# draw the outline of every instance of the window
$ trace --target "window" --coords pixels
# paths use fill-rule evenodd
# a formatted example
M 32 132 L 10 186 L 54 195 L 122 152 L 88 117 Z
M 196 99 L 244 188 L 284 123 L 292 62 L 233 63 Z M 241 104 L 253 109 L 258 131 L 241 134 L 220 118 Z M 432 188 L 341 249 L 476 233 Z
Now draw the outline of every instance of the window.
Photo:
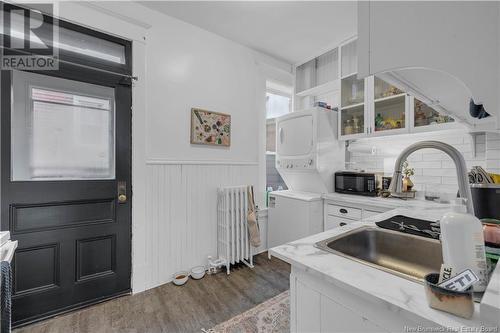
M 267 85 L 268 90 L 266 94 L 266 175 L 266 188 L 274 190 L 281 189 L 287 189 L 286 185 L 281 177 L 275 167 L 276 137 L 275 118 L 276 118 L 291 112 L 291 101 L 292 87 L 270 82 Z
M 276 150 L 275 147 L 276 134 L 275 129 L 275 118 L 286 114 L 291 111 L 291 97 L 284 94 L 279 94 L 267 91 L 266 96 L 266 116 L 267 120 L 266 125 L 266 151 L 274 154 Z
M 54 30 L 56 38 L 49 40 L 44 40 L 45 43 L 49 43 L 52 47 L 71 52 L 76 55 L 89 57 L 114 63 L 121 64 L 125 64 L 126 51 L 124 45 L 105 39 L 97 37 L 67 28 L 60 24 L 50 28 Z M 11 20 L 16 23 L 11 26 L 11 37 L 16 40 L 16 43 L 23 43 L 25 38 L 23 30 L 18 30 L 23 27 L 25 17 L 14 11 L 13 10 Z M 40 48 L 45 48 L 46 46 L 41 40 L 31 35 L 30 38 L 30 43 Z M 40 19 L 35 15 L 32 19 L 35 25 L 41 25 Z
M 87 179 L 115 179 L 114 130 L 114 89 L 68 80 L 48 77 L 37 74 L 16 71 L 14 75 L 14 106 L 12 110 L 12 181 Z
M 266 110 L 268 119 L 277 117 L 281 116 L 290 112 L 291 106 L 291 99 L 289 96 L 285 96 L 267 92 L 266 97 Z

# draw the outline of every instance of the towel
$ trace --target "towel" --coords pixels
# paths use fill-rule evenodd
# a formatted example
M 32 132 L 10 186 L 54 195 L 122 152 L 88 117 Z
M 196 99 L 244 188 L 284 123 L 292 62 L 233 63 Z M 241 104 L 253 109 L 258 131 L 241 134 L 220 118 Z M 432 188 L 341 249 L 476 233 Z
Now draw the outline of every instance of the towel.
M 1 304 L 1 324 L 0 333 L 11 333 L 11 297 L 12 283 L 11 268 L 10 263 L 6 261 L 0 262 L 1 280 L 0 300 Z
M 253 186 L 248 186 L 247 190 L 248 194 L 248 211 L 247 222 L 250 238 L 250 244 L 254 247 L 258 247 L 261 245 L 260 232 L 257 220 L 256 214 L 255 203 L 254 199 Z
M 469 177 L 469 183 L 484 184 L 491 184 L 495 182 L 492 178 L 482 167 L 478 166 L 473 166 L 471 170 L 468 175 Z

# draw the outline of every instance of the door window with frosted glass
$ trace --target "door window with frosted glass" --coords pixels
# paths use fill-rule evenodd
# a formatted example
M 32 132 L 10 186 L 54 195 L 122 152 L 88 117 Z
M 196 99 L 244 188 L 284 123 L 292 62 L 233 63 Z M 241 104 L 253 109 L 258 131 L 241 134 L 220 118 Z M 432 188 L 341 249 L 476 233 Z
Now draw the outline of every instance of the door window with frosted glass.
M 12 161 L 11 172 L 13 181 L 103 179 L 115 179 L 115 137 L 114 92 L 111 88 L 24 72 L 13 72 L 13 105 L 11 117 L 12 144 L 11 149 Z

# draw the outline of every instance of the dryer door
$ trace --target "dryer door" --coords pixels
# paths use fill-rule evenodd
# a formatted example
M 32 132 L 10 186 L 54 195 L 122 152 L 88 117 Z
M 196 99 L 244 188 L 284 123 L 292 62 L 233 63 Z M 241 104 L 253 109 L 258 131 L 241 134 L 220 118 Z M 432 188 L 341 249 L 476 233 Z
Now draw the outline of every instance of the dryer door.
M 300 156 L 309 154 L 313 148 L 313 117 L 310 113 L 302 116 L 287 118 L 277 121 L 277 154 L 283 156 Z

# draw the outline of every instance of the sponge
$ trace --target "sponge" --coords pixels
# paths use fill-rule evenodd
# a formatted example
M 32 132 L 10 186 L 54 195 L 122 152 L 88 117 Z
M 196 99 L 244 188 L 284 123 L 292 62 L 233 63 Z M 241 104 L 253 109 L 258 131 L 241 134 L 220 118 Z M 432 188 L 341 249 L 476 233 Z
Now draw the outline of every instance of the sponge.
M 495 184 L 500 184 L 500 174 L 495 174 L 491 173 L 489 174 Z

